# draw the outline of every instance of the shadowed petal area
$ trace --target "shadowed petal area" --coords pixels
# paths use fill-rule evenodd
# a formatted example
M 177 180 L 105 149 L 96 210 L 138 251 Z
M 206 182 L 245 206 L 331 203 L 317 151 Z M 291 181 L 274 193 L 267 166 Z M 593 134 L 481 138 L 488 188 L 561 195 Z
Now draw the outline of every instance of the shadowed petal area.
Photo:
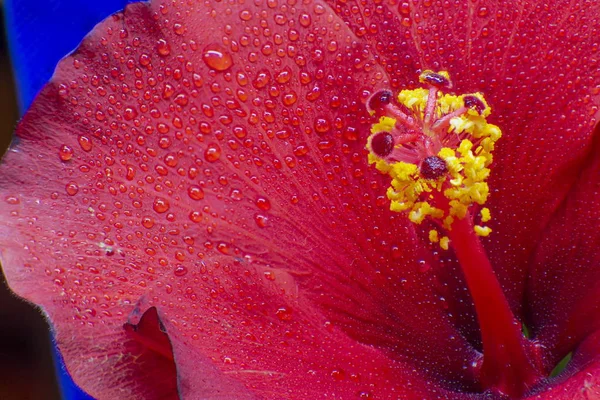
M 346 21 L 357 36 L 377 50 L 378 59 L 390 76 L 392 87 L 399 88 L 418 84 L 414 71 L 421 69 L 445 70 L 449 72 L 457 93 L 483 92 L 493 111 L 490 120 L 501 127 L 504 136 L 498 143 L 489 183 L 492 193 L 487 205 L 492 213 L 491 227 L 494 233 L 484 243 L 509 300 L 516 313 L 521 313 L 521 301 L 524 293 L 529 257 L 549 218 L 568 192 L 585 155 L 589 150 L 591 135 L 598 109 L 598 93 L 600 81 L 597 33 L 600 22 L 600 3 L 587 1 L 558 1 L 551 4 L 541 1 L 465 1 L 452 2 L 432 1 L 368 2 L 356 1 L 330 2 L 337 13 Z M 477 328 L 468 293 L 457 290 L 452 305 L 464 332 L 476 338 Z M 456 269 L 449 268 L 449 281 L 459 289 L 465 284 L 455 280 Z
M 600 375 L 600 364 L 598 356 L 600 353 L 600 334 L 597 331 L 589 336 L 578 348 L 564 372 L 555 378 L 551 378 L 547 380 L 546 388 L 539 392 L 526 398 L 531 399 L 542 400 L 549 399 L 555 400 L 588 399 L 595 399 L 600 397 L 600 387 L 598 384 L 598 378 Z
M 323 2 L 291 4 L 268 3 L 226 5 L 208 2 L 188 7 L 159 2 L 129 5 L 124 18 L 118 14 L 98 26 L 76 52 L 61 62 L 51 83 L 43 90 L 17 130 L 18 139 L 0 167 L 0 241 L 2 265 L 14 291 L 43 306 L 56 326 L 60 347 L 77 382 L 94 393 L 104 387 L 116 390 L 127 384 L 105 372 L 133 355 L 125 344 L 123 328 L 139 299 L 147 299 L 143 309 L 154 307 L 170 339 L 180 381 L 187 380 L 185 398 L 205 396 L 196 374 L 224 374 L 240 382 L 251 394 L 263 399 L 284 393 L 290 398 L 357 397 L 437 396 L 444 389 L 476 390 L 472 365 L 480 355 L 457 333 L 447 314 L 448 289 L 437 275 L 438 254 L 424 246 L 404 217 L 390 212 L 384 194 L 387 180 L 366 165 L 365 141 L 371 121 L 362 105 L 374 87 L 385 86 L 386 75 L 370 51 Z M 88 340 L 100 336 L 95 348 L 108 353 L 103 371 L 94 363 L 98 381 L 93 381 L 80 366 L 90 358 Z M 191 360 L 207 360 L 199 370 Z M 107 392 L 97 397 L 118 398 Z
M 129 317 L 129 322 L 124 325 L 124 329 L 137 341 L 141 343 L 147 348 L 171 360 L 175 359 L 177 366 L 177 392 L 172 395 L 174 399 L 250 399 L 255 397 L 237 381 L 219 372 L 214 366 L 211 361 L 194 349 L 189 340 L 184 338 L 172 327 L 164 324 L 161 320 L 155 307 L 144 308 L 146 303 L 143 299 Z
M 600 329 L 600 256 L 598 252 L 600 245 L 600 236 L 598 230 L 600 223 L 600 142 L 600 135 L 596 134 L 593 146 L 588 156 L 585 167 L 567 198 L 551 222 L 535 255 L 533 267 L 530 273 L 528 292 L 529 311 L 534 335 L 548 350 L 546 360 L 549 370 L 569 352 L 575 350 L 590 335 Z

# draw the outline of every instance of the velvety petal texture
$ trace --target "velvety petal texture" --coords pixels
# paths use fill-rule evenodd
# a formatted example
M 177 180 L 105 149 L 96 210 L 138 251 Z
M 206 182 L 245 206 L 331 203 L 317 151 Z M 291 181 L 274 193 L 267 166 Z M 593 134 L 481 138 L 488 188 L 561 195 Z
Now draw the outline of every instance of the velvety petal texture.
M 578 330 L 577 339 L 566 339 L 556 326 L 577 304 L 552 307 L 553 295 L 546 294 L 546 280 L 531 284 L 552 256 L 557 274 L 567 273 L 570 264 L 560 262 L 565 247 L 540 247 L 531 273 L 529 260 L 556 207 L 566 203 L 564 214 L 550 223 L 549 238 L 569 220 L 575 230 L 587 223 L 574 215 L 597 184 L 597 160 L 589 148 L 597 109 L 596 36 L 600 12 L 596 3 L 566 3 L 547 8 L 540 2 L 372 3 L 260 0 L 231 2 L 194 1 L 137 3 L 100 24 L 73 54 L 64 59 L 19 126 L 16 141 L 0 167 L 0 259 L 13 290 L 42 307 L 52 322 L 69 370 L 81 386 L 100 399 L 123 398 L 245 399 L 480 398 L 475 367 L 481 358 L 477 327 L 471 301 L 452 252 L 443 252 L 424 240 L 424 230 L 409 223 L 404 215 L 391 212 L 384 193 L 389 181 L 367 165 L 365 145 L 372 120 L 363 104 L 375 89 L 413 87 L 420 69 L 448 69 L 458 92 L 483 91 L 504 134 L 493 165 L 492 194 L 493 236 L 483 241 L 513 308 L 548 347 L 540 347 L 549 368 L 563 352 L 580 343 L 592 330 Z M 555 397 L 581 389 L 598 362 L 592 357 L 554 390 Z M 582 194 L 564 202 L 587 155 L 587 179 L 577 184 Z M 581 270 L 595 279 L 596 250 Z M 574 242 L 596 243 L 598 235 L 592 228 Z M 527 287 L 532 304 L 522 307 Z M 583 296 L 598 292 L 592 282 Z

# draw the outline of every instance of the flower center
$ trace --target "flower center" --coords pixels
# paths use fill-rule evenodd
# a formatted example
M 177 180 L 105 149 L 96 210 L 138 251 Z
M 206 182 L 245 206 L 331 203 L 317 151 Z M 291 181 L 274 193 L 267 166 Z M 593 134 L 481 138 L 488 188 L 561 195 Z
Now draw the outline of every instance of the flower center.
M 483 345 L 483 362 L 476 367 L 482 389 L 495 391 L 510 396 L 519 397 L 540 380 L 539 362 L 533 343 L 523 336 L 520 324 L 512 312 L 480 240 L 491 233 L 491 228 L 485 225 L 491 218 L 490 210 L 484 206 L 489 196 L 488 178 L 493 160 L 492 152 L 501 135 L 500 128 L 486 121 L 491 111 L 482 93 L 457 95 L 444 93 L 453 86 L 447 72 L 424 71 L 420 76 L 420 82 L 426 87 L 402 91 L 395 97 L 388 89 L 377 92 L 368 100 L 367 108 L 371 115 L 379 117 L 379 121 L 372 125 L 367 145 L 369 152 L 369 163 L 391 178 L 391 184 L 387 191 L 391 211 L 405 214 L 417 226 L 427 218 L 436 225 L 429 231 L 428 240 L 446 250 L 452 249 L 459 262 L 476 309 Z

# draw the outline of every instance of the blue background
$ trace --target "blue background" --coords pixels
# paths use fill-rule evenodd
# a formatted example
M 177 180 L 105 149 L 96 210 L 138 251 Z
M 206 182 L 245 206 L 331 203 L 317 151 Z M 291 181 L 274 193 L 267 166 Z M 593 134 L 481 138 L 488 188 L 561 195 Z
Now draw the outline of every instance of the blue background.
M 123 8 L 129 1 L 123 0 L 4 0 L 7 35 L 18 95 L 20 111 L 23 113 L 47 80 L 52 76 L 55 66 L 60 59 L 76 48 L 81 39 L 98 23 L 109 15 Z M 76 387 L 64 370 L 60 356 L 56 353 L 57 370 L 64 398 L 71 400 L 88 400 L 92 398 Z

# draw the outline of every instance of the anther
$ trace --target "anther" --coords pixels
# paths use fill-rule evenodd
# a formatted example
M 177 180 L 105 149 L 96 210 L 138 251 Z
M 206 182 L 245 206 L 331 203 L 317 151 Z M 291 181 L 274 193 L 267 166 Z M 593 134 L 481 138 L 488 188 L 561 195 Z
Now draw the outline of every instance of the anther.
M 376 134 L 371 138 L 370 145 L 371 151 L 376 155 L 381 158 L 385 158 L 393 151 L 394 145 L 394 139 L 392 135 L 388 132 L 381 132 Z
M 443 75 L 438 73 L 436 73 L 430 70 L 425 70 L 420 74 L 419 78 L 420 82 L 428 84 L 433 86 L 439 89 L 446 88 L 451 88 L 452 85 L 450 79 Z
M 367 108 L 369 113 L 372 114 L 379 112 L 383 110 L 385 106 L 391 103 L 393 98 L 393 94 L 390 90 L 382 89 L 373 94 L 369 99 L 367 103 Z
M 448 168 L 446 162 L 441 158 L 437 156 L 429 156 L 423 160 L 420 169 L 420 174 L 426 179 L 436 179 L 442 176 L 448 172 Z
M 480 99 L 475 96 L 471 95 L 463 96 L 463 100 L 465 107 L 469 108 L 474 109 L 480 114 L 482 114 L 486 107 L 484 103 Z

